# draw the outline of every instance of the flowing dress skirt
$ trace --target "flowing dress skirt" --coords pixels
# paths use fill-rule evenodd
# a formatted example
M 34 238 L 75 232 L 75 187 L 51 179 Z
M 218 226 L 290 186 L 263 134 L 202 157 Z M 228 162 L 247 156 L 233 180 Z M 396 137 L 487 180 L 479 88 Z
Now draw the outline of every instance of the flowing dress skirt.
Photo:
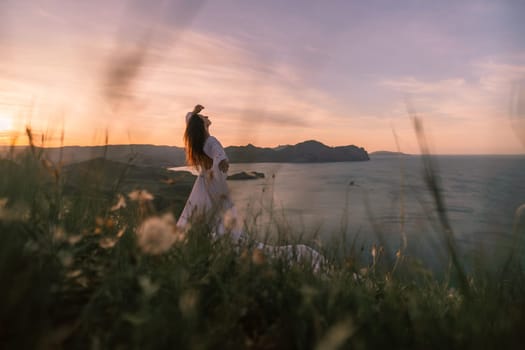
M 214 137 L 209 136 L 204 146 L 205 153 L 214 161 L 211 169 L 202 169 L 195 182 L 185 206 L 177 222 L 177 226 L 182 229 L 187 229 L 194 220 L 205 220 L 211 227 L 212 238 L 228 234 L 236 244 L 247 244 L 262 251 L 269 256 L 277 257 L 299 262 L 307 261 L 312 264 L 313 271 L 318 271 L 320 267 L 325 261 L 324 257 L 315 250 L 303 244 L 295 245 L 275 246 L 249 240 L 242 227 L 232 200 L 226 180 L 227 174 L 220 171 L 218 165 L 222 159 L 227 159 L 222 146 Z

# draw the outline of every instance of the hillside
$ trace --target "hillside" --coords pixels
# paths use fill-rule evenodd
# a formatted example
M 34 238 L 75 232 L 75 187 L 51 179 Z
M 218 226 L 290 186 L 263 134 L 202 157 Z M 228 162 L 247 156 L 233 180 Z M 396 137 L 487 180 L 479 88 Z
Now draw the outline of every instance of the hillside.
M 226 152 L 232 163 L 269 162 L 283 162 L 298 163 L 321 162 L 365 161 L 370 159 L 365 149 L 353 145 L 349 146 L 329 147 L 317 141 L 309 140 L 292 146 L 288 145 L 277 148 L 260 148 L 250 144 L 246 146 L 232 146 L 225 148 Z
M 65 181 L 65 193 L 72 195 L 83 195 L 91 193 L 103 193 L 112 198 L 120 193 L 126 195 L 135 190 L 146 190 L 154 196 L 153 204 L 157 210 L 161 211 L 171 207 L 176 213 L 181 210 L 191 190 L 195 177 L 188 172 L 173 172 L 161 167 L 147 167 L 131 165 L 102 158 L 95 159 L 67 165 L 62 169 Z
M 97 158 L 105 158 L 114 161 L 133 164 L 143 166 L 166 167 L 183 165 L 185 160 L 184 149 L 176 146 L 165 146 L 149 145 L 133 144 L 131 145 L 84 146 L 74 146 L 54 147 L 44 148 L 43 150 L 47 159 L 57 163 L 61 160 L 63 164 L 71 164 Z M 13 153 L 18 154 L 28 149 L 26 146 L 16 146 Z M 8 147 L 0 148 L 0 156 L 5 155 L 8 151 Z M 36 150 L 42 150 L 40 147 Z
M 184 149 L 175 146 L 137 145 L 109 145 L 105 146 L 69 146 L 52 148 L 36 149 L 43 151 L 46 158 L 56 163 L 61 160 L 63 164 L 72 164 L 98 158 L 104 158 L 112 161 L 148 167 L 172 167 L 184 165 L 185 161 Z M 294 145 L 280 146 L 276 148 L 267 148 L 257 147 L 251 144 L 244 146 L 232 146 L 224 148 L 231 163 L 278 162 L 300 163 L 319 162 L 365 161 L 370 159 L 367 151 L 363 148 L 352 145 L 348 146 L 330 147 L 316 141 L 311 140 Z M 13 149 L 15 154 L 23 152 L 28 147 L 18 146 Z M 0 149 L 0 153 L 5 153 L 9 150 L 5 148 Z

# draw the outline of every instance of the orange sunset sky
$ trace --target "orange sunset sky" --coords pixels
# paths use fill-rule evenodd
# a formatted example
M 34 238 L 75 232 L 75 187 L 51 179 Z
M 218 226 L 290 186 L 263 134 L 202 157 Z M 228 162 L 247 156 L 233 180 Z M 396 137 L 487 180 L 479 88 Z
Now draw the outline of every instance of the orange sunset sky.
M 182 146 L 185 113 L 199 102 L 207 108 L 203 111 L 213 122 L 211 131 L 225 146 L 252 144 L 271 147 L 314 139 L 331 146 L 355 144 L 369 151 L 396 150 L 395 131 L 402 152 L 419 153 L 408 107 L 416 111 L 423 121 L 434 153 L 445 154 L 524 154 L 525 148 L 525 25 L 522 19 L 525 2 L 516 0 L 416 1 L 226 1 L 131 1 L 0 0 L 0 144 L 27 143 L 23 130 L 29 124 L 38 139 L 44 134 L 48 146 L 59 145 L 62 131 L 64 145 L 103 145 L 107 129 L 110 144 L 139 143 Z

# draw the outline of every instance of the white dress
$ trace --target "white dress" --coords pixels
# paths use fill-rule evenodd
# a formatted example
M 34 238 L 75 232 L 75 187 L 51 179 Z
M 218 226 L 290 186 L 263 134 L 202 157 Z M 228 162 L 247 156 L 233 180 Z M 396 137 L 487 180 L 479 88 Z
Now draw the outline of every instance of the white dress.
M 178 228 L 187 229 L 193 220 L 207 220 L 212 226 L 212 236 L 215 237 L 226 234 L 230 235 L 233 241 L 240 244 L 246 242 L 247 238 L 240 224 L 235 207 L 231 198 L 229 189 L 226 180 L 228 174 L 219 170 L 219 163 L 223 160 L 229 160 L 220 142 L 214 136 L 209 136 L 205 142 L 203 149 L 205 154 L 213 160 L 211 169 L 201 169 L 184 208 L 177 222 Z M 314 270 L 318 271 L 325 258 L 312 248 L 302 245 L 273 246 L 253 241 L 255 248 L 260 249 L 269 255 L 282 257 L 296 261 L 310 261 Z
M 223 160 L 228 160 L 225 152 L 219 141 L 214 136 L 209 136 L 205 142 L 203 149 L 205 154 L 212 159 L 213 163 L 210 169 L 201 168 L 200 172 L 194 184 L 189 197 L 176 225 L 181 228 L 187 228 L 193 219 L 202 219 L 209 220 L 213 225 L 213 235 L 223 235 L 226 231 L 224 224 L 224 215 L 229 211 L 235 211 L 230 195 L 229 189 L 226 182 L 227 174 L 219 170 L 219 163 Z M 235 233 L 235 239 L 240 239 L 241 231 Z

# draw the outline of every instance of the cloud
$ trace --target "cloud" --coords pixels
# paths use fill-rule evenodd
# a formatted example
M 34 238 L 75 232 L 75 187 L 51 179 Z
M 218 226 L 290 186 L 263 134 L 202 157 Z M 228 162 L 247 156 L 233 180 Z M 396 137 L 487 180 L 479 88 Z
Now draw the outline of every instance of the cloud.
M 520 60 L 518 55 L 510 57 L 501 57 L 497 60 L 493 59 L 480 60 L 470 65 L 470 70 L 463 74 L 471 78 L 457 77 L 432 80 L 424 80 L 413 77 L 402 77 L 395 79 L 383 79 L 379 82 L 379 86 L 399 93 L 400 99 L 391 105 L 392 114 L 398 119 L 407 119 L 407 106 L 401 97 L 405 97 L 418 115 L 423 117 L 430 130 L 437 134 L 441 150 L 451 149 L 460 145 L 467 152 L 479 153 L 483 151 L 489 153 L 494 151 L 515 153 L 520 149 L 515 137 L 524 128 L 515 126 L 521 124 L 517 122 L 518 118 L 509 113 L 509 103 L 512 97 L 510 89 L 525 78 L 525 60 Z M 520 96 L 521 90 L 514 88 L 514 96 Z M 519 104 L 515 104 L 515 110 L 520 110 Z
M 491 128 L 491 122 L 507 120 L 512 81 L 524 75 L 525 55 L 480 57 L 488 56 L 498 38 L 500 20 L 483 21 L 460 5 L 395 7 L 352 5 L 352 11 L 343 11 L 343 3 L 332 7 L 304 6 L 300 12 L 289 13 L 289 4 L 284 3 L 278 7 L 266 4 L 223 4 L 175 1 L 163 2 L 165 7 L 156 7 L 139 0 L 78 2 L 22 0 L 10 5 L 8 18 L 13 20 L 6 41 L 0 36 L 1 49 L 10 53 L 0 58 L 0 104 L 34 104 L 32 122 L 46 125 L 58 111 L 64 113 L 71 143 L 92 143 L 92 131 L 108 128 L 113 142 L 141 142 L 180 145 L 185 113 L 197 103 L 203 103 L 213 122 L 213 130 L 225 144 L 256 143 L 269 146 L 320 137 L 329 144 L 364 143 L 373 138 L 376 144 L 389 136 L 391 124 L 403 121 L 403 129 L 410 130 L 404 99 L 407 95 L 417 110 L 443 134 L 455 132 L 458 139 L 481 127 L 480 135 Z M 493 11 L 482 7 L 474 12 L 493 18 Z M 147 42 L 140 54 L 134 53 L 142 39 Z M 122 65 L 127 62 L 129 67 L 121 80 Z M 452 9 L 453 13 L 443 21 L 441 16 Z
M 525 60 L 520 64 L 511 64 L 503 62 L 488 61 L 484 60 L 471 64 L 469 72 L 465 72 L 465 76 L 472 74 L 473 78 L 468 79 L 461 77 L 457 77 L 435 80 L 422 80 L 412 77 L 403 77 L 395 79 L 384 79 L 378 83 L 381 86 L 409 97 L 418 104 L 417 108 L 422 108 L 429 112 L 452 118 L 460 117 L 470 119 L 489 118 L 502 118 L 504 113 L 512 81 L 523 79 L 525 75 Z
M 166 48 L 170 46 L 165 42 L 165 48 L 157 48 L 152 53 L 154 60 L 146 67 L 137 88 L 136 94 L 150 101 L 146 110 L 158 113 L 167 112 L 183 116 L 185 111 L 197 103 L 201 103 L 208 107 L 207 111 L 221 115 L 221 123 L 225 123 L 225 129 L 233 130 L 256 119 L 260 127 L 291 125 L 303 127 L 308 127 L 324 116 L 334 114 L 330 110 L 337 102 L 327 94 L 305 85 L 299 72 L 282 62 L 271 63 L 263 62 L 241 43 L 231 39 L 219 37 L 209 34 L 187 31 L 170 51 Z
M 404 77 L 394 80 L 385 80 L 379 83 L 381 85 L 390 88 L 399 92 L 410 94 L 439 94 L 448 93 L 465 87 L 466 83 L 463 78 L 459 78 L 447 79 L 429 82 L 430 81 L 422 81 L 412 77 Z
M 246 129 L 251 128 L 254 133 L 272 133 L 275 128 L 313 128 L 320 120 L 343 116 L 334 110 L 340 103 L 329 95 L 308 85 L 305 81 L 303 71 L 282 61 L 263 61 L 249 46 L 233 38 L 186 29 L 182 34 L 176 29 L 161 26 L 156 30 L 159 34 L 141 53 L 141 62 L 125 82 L 125 90 L 118 84 L 109 88 L 116 89 L 117 97 L 125 96 L 118 110 L 112 110 L 104 96 L 108 96 L 108 64 L 122 62 L 113 58 L 122 56 L 121 52 L 133 52 L 136 47 L 132 41 L 122 41 L 112 47 L 108 43 L 108 35 L 90 37 L 88 41 L 72 42 L 70 46 L 54 46 L 51 51 L 41 46 L 15 46 L 15 55 L 1 67 L 6 74 L 0 83 L 0 97 L 13 103 L 32 99 L 38 105 L 31 120 L 42 127 L 49 122 L 49 116 L 59 110 L 64 111 L 72 138 L 85 140 L 79 143 L 89 143 L 94 129 L 106 126 L 118 140 L 126 142 L 131 134 L 135 140 L 144 139 L 151 143 L 180 144 L 179 138 L 173 138 L 173 134 L 182 134 L 184 113 L 196 103 L 206 104 L 208 112 L 217 117 L 214 129 L 224 135 L 225 143 L 245 143 L 251 141 Z

